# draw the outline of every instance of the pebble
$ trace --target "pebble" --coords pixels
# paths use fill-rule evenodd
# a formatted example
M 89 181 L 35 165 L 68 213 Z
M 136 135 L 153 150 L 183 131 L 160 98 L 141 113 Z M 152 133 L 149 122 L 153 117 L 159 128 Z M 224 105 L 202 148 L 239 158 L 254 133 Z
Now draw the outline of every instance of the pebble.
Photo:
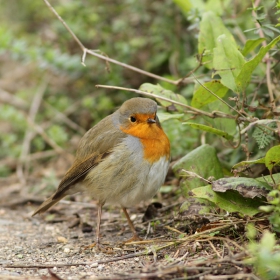
M 65 249 L 64 247 L 64 252 L 67 253 L 71 252 L 70 251 L 70 248 L 66 247 Z
M 105 265 L 104 264 L 100 264 L 100 266 L 99 264 L 97 269 L 100 271 L 102 271 L 104 269 Z

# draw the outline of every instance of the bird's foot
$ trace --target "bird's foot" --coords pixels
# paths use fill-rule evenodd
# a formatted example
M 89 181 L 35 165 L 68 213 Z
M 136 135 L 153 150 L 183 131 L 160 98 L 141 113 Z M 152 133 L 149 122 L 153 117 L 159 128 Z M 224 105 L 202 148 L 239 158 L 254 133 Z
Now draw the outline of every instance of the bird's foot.
M 84 247 L 83 250 L 86 250 L 96 248 L 94 249 L 98 252 L 100 252 L 108 254 L 113 254 L 114 252 L 113 253 L 113 248 L 110 246 L 104 245 L 99 242 L 95 242 L 89 245 Z
M 124 242 L 124 244 L 135 242 L 144 240 L 141 238 L 136 234 L 135 234 L 132 236 L 133 237 Z

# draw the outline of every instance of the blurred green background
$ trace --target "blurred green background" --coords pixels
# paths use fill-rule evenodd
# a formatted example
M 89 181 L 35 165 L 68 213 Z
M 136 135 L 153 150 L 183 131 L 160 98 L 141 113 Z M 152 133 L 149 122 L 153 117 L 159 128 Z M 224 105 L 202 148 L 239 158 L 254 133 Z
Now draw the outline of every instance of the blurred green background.
M 159 83 L 165 87 L 183 95 L 190 101 L 195 85 L 191 82 L 178 87 L 151 78 L 113 64 L 107 64 L 98 58 L 87 55 L 85 68 L 81 63 L 81 49 L 43 1 L 34 1 L 0 0 L 0 13 L 0 137 L 1 146 L 0 155 L 0 177 L 10 176 L 17 170 L 19 163 L 24 165 L 24 172 L 36 174 L 37 163 L 52 164 L 51 169 L 56 170 L 57 156 L 61 152 L 60 148 L 70 154 L 74 154 L 78 141 L 83 133 L 105 116 L 109 114 L 126 99 L 133 97 L 133 93 L 95 88 L 96 84 L 114 85 L 138 89 L 142 83 Z M 197 40 L 201 15 L 208 10 L 212 10 L 220 16 L 241 47 L 248 38 L 256 38 L 255 22 L 252 16 L 252 1 L 211 0 L 207 1 L 161 0 L 152 1 L 124 0 L 109 1 L 93 0 L 74 1 L 70 0 L 54 0 L 50 2 L 85 46 L 117 60 L 170 79 L 176 80 L 186 75 L 197 66 Z M 168 120 L 163 125 L 171 140 L 173 159 L 178 158 L 201 144 L 201 135 L 195 130 L 191 130 L 176 120 Z M 274 9 L 276 2 L 265 1 L 263 9 L 266 22 L 273 26 L 278 22 Z M 235 157 L 234 162 L 242 159 L 239 150 L 233 152 L 224 147 L 223 155 L 229 153 Z M 202 67 L 195 74 L 203 80 L 210 71 Z M 275 31 L 267 27 L 265 37 L 272 39 Z M 208 140 L 219 149 L 220 143 L 213 137 Z M 32 120 L 32 103 L 38 110 Z M 69 161 L 62 163 L 64 173 Z

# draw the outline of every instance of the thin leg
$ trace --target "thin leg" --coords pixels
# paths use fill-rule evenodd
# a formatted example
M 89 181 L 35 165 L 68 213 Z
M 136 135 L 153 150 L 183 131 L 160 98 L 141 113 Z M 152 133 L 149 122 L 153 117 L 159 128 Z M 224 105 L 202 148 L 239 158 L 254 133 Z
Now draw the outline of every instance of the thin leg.
M 102 207 L 103 205 L 99 203 L 98 204 L 98 212 L 97 221 L 96 236 L 96 247 L 98 248 L 100 244 L 100 227 L 101 221 Z
M 97 220 L 96 237 L 96 241 L 92 244 L 89 245 L 84 248 L 86 249 L 90 249 L 94 247 L 98 250 L 100 249 L 100 228 L 101 220 L 102 208 L 103 204 L 99 203 L 98 204 L 98 211 Z
M 125 207 L 122 207 L 122 209 L 126 217 L 130 228 L 133 234 L 133 237 L 126 242 L 134 241 L 138 241 L 142 240 L 138 235 L 133 224 Z

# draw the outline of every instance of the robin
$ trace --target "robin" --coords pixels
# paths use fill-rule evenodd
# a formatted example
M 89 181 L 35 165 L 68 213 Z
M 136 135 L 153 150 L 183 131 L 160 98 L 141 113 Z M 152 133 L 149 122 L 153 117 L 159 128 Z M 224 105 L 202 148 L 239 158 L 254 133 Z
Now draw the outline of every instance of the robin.
M 77 150 L 76 157 L 73 164 L 63 177 L 56 192 L 50 197 L 34 212 L 33 216 L 46 211 L 65 196 L 85 191 L 98 201 L 98 211 L 96 237 L 96 245 L 98 248 L 100 241 L 100 225 L 102 206 L 106 203 L 115 204 L 119 204 L 122 208 L 126 217 L 133 236 L 130 240 L 141 240 L 138 236 L 126 208 L 133 206 L 141 201 L 144 201 L 153 197 L 163 183 L 167 174 L 170 157 L 170 143 L 160 124 L 157 114 L 157 106 L 156 102 L 150 99 L 137 97 L 125 101 L 119 109 L 112 114 L 106 117 L 88 131 L 81 139 Z

